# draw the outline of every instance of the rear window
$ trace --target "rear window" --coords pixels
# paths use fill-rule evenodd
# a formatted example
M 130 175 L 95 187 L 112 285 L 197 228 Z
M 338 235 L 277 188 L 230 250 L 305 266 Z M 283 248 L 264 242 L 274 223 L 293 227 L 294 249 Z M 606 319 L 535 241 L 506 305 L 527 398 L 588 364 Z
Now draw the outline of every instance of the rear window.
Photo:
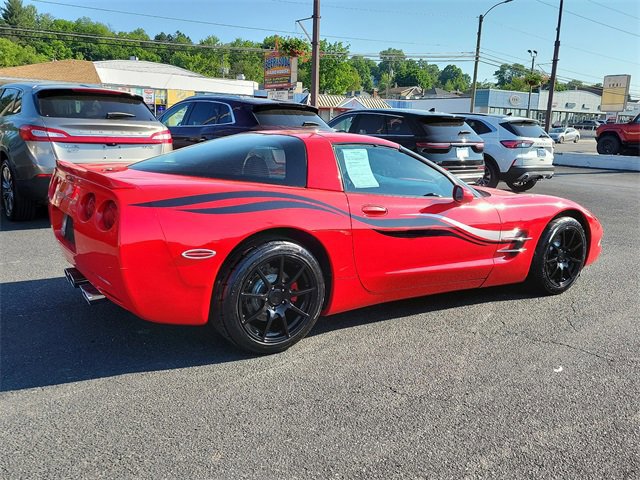
M 133 164 L 128 168 L 149 172 L 198 177 L 248 181 L 302 187 L 306 186 L 307 166 L 306 149 L 302 140 L 295 137 L 283 135 L 267 135 L 250 133 L 225 137 L 178 150 Z
M 276 108 L 271 109 L 264 109 L 254 112 L 259 125 L 269 127 L 319 127 L 324 129 L 331 130 L 328 126 L 315 112 L 296 109 Z
M 523 137 L 538 138 L 547 136 L 546 132 L 541 128 L 539 124 L 532 122 L 528 122 L 525 121 L 521 122 L 506 122 L 499 124 L 504 128 L 511 133 L 517 136 Z
M 148 108 L 142 101 L 125 94 L 75 91 L 70 89 L 40 91 L 37 96 L 37 104 L 41 115 L 47 117 L 94 119 L 114 119 L 138 121 L 155 121 L 155 118 Z
M 463 130 L 472 131 L 472 129 L 466 125 L 463 118 L 451 117 L 428 116 L 426 117 L 420 117 L 419 121 L 422 125 L 427 135 L 446 135 L 454 138 L 458 138 L 458 132 Z

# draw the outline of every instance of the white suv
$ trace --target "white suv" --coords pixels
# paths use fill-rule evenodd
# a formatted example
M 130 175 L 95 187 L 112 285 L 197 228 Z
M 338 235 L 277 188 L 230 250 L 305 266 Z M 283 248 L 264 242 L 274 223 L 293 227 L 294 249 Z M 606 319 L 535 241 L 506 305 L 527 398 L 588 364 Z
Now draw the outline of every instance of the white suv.
M 513 191 L 520 192 L 528 190 L 534 186 L 540 179 L 552 177 L 554 173 L 553 160 L 553 141 L 541 127 L 537 121 L 527 118 L 504 115 L 459 114 L 464 117 L 466 122 L 484 141 L 485 176 L 477 185 L 495 188 L 502 179 Z

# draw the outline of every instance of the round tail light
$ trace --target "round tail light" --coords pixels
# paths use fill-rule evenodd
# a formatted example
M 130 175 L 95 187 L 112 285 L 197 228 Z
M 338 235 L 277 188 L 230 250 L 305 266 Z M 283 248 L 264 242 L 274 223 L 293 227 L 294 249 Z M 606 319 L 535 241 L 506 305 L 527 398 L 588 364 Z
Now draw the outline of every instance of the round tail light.
M 100 227 L 104 230 L 109 230 L 115 225 L 117 221 L 118 209 L 116 203 L 111 200 L 108 200 L 102 204 L 100 212 L 100 217 L 99 221 Z
M 96 206 L 96 199 L 94 193 L 87 193 L 82 199 L 80 203 L 79 212 L 79 216 L 82 221 L 88 221 L 92 217 L 95 212 Z

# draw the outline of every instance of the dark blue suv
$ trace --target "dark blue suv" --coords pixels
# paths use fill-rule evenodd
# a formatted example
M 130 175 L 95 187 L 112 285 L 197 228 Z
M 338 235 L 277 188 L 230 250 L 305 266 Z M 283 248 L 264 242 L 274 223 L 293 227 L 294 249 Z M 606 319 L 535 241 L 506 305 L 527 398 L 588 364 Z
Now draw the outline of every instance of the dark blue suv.
M 325 130 L 332 130 L 318 115 L 318 110 L 311 106 L 288 102 L 282 102 L 261 98 L 213 95 L 197 95 L 181 101 L 166 111 L 159 120 L 170 129 L 174 149 L 217 138 L 251 130 L 307 127 Z

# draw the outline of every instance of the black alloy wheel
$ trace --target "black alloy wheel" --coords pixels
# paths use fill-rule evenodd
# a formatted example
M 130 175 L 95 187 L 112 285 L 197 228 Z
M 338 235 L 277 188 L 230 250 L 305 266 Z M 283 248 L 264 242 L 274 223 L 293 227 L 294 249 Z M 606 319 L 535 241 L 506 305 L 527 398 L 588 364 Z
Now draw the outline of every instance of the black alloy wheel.
M 231 270 L 226 283 L 220 290 L 221 321 L 214 323 L 222 334 L 245 350 L 257 353 L 275 353 L 285 350 L 305 336 L 317 321 L 323 305 L 325 290 L 324 280 L 320 266 L 312 254 L 299 245 L 286 241 L 271 241 L 256 247 L 241 258 Z
M 6 218 L 13 221 L 30 220 L 34 218 L 37 211 L 37 206 L 34 201 L 19 194 L 16 187 L 14 171 L 8 160 L 4 159 L 0 168 L 0 192 L 2 199 L 2 209 Z
M 616 137 L 611 135 L 607 135 L 598 139 L 597 144 L 597 152 L 600 154 L 617 155 L 619 152 L 620 154 L 621 144 L 620 140 Z
M 587 242 L 584 230 L 580 222 L 571 217 L 563 217 L 552 221 L 545 230 L 536 249 L 529 274 L 529 281 L 539 290 L 548 294 L 558 294 L 564 292 L 576 281 L 584 265 L 587 249 Z
M 506 181 L 509 188 L 515 192 L 523 192 L 528 190 L 534 187 L 537 182 L 537 178 L 532 180 L 524 181 Z
M 499 180 L 499 171 L 497 167 L 493 161 L 485 159 L 485 163 L 484 174 L 483 178 L 476 182 L 477 185 L 486 187 L 493 188 L 497 187 Z

